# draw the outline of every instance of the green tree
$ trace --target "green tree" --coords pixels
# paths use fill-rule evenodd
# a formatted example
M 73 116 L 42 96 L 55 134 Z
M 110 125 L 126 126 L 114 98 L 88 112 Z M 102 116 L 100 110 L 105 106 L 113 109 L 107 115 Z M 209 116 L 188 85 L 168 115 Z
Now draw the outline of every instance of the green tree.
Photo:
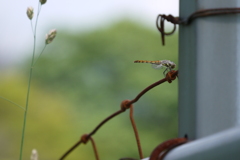
M 29 113 L 29 119 L 30 123 L 26 133 L 26 147 L 25 152 L 30 151 L 35 143 L 36 149 L 40 149 L 39 154 L 41 158 L 46 160 L 59 158 L 63 153 L 77 141 L 82 134 L 89 133 L 99 122 L 112 113 L 119 110 L 121 101 L 127 99 L 132 99 L 142 90 L 149 85 L 163 78 L 163 70 L 155 70 L 151 68 L 149 64 L 136 64 L 132 62 L 135 60 L 158 60 L 167 59 L 177 63 L 177 36 L 174 35 L 166 39 L 166 46 L 162 47 L 159 33 L 155 30 L 148 29 L 138 24 L 127 21 L 123 21 L 113 25 L 87 33 L 82 32 L 71 34 L 59 30 L 58 37 L 43 55 L 36 65 L 33 77 L 33 92 L 35 89 L 35 95 L 30 96 L 31 105 L 35 105 Z M 147 157 L 156 145 L 169 138 L 177 137 L 177 80 L 170 84 L 165 83 L 151 90 L 138 101 L 134 106 L 134 113 L 142 144 L 144 155 Z M 130 123 L 128 110 L 102 127 L 94 136 L 101 159 L 116 159 L 122 157 L 138 157 L 136 143 Z M 94 159 L 90 143 L 86 146 L 81 146 L 69 156 L 69 159 Z M 22 120 L 21 114 L 17 114 L 12 110 L 6 110 L 6 104 L 1 99 L 0 104 L 0 109 L 4 110 L 6 114 L 1 119 L 3 123 L 5 117 L 9 117 L 16 116 L 17 119 Z M 17 129 L 13 122 L 10 139 L 15 134 Z M 8 156 L 14 146 L 4 148 Z M 41 135 L 41 140 L 36 141 L 37 135 Z M 1 86 L 8 92 L 7 85 Z M 14 83 L 21 78 L 14 77 Z M 6 131 L 1 137 L 2 138 L 7 135 L 8 131 Z M 9 80 L 4 83 L 10 84 Z M 38 115 L 37 121 L 34 116 Z M 22 93 L 24 89 L 20 89 Z

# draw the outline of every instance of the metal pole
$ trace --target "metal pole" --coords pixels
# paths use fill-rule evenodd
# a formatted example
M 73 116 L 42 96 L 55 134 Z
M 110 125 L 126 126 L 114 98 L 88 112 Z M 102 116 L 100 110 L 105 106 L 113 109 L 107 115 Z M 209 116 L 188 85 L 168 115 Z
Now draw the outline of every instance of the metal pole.
M 179 51 L 179 135 L 181 137 L 186 133 L 192 139 L 197 139 L 203 137 L 228 129 L 237 125 L 239 116 L 238 115 L 239 111 L 238 98 L 239 100 L 238 78 L 238 74 L 240 71 L 237 62 L 240 42 L 239 25 L 239 15 L 235 14 L 227 15 L 204 17 L 199 18 L 195 20 L 188 26 L 180 26 Z M 180 17 L 183 18 L 188 16 L 197 10 L 204 9 L 217 8 L 236 7 L 240 0 L 231 0 L 227 1 L 223 0 L 203 0 L 199 1 L 185 0 L 180 0 Z
M 227 15 L 220 15 L 216 16 L 200 17 L 196 19 L 188 25 L 180 25 L 179 34 L 179 137 L 183 137 L 186 133 L 191 141 L 191 142 L 178 147 L 168 153 L 164 160 L 224 160 L 228 159 L 235 160 L 240 160 L 240 154 L 239 150 L 240 142 L 240 62 L 240 14 L 229 14 Z M 186 18 L 191 14 L 201 9 L 222 8 L 231 8 L 240 7 L 240 0 L 203 0 L 199 1 L 187 0 L 180 0 L 180 18 Z

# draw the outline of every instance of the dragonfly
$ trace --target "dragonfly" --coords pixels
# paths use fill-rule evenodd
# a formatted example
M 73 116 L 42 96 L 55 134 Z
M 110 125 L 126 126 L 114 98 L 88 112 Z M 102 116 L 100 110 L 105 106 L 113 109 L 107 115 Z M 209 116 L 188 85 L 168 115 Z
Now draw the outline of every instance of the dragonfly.
M 152 64 L 152 67 L 156 69 L 160 69 L 165 67 L 166 68 L 163 73 L 165 76 L 165 72 L 168 71 L 170 71 L 176 67 L 176 64 L 173 62 L 169 60 L 159 60 L 155 61 L 141 60 L 137 60 L 133 62 L 136 63 L 148 63 Z

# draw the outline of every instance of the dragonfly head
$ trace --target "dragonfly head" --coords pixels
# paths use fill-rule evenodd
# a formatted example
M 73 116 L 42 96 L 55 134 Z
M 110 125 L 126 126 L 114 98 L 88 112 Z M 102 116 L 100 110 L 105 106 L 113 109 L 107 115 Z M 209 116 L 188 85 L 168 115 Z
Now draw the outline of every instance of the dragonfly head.
M 162 63 L 162 65 L 170 69 L 170 70 L 175 68 L 176 66 L 177 65 L 173 62 L 169 60 L 163 60 Z
M 171 69 L 174 69 L 176 66 L 176 64 L 172 62 L 172 64 L 170 66 Z

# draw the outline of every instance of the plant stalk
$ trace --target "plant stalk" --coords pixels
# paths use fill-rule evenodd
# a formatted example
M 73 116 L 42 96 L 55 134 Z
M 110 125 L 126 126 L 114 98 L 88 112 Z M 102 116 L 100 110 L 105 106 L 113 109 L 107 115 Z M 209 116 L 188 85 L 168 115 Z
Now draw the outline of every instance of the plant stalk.
M 29 103 L 29 99 L 31 84 L 33 69 L 35 56 L 36 46 L 36 35 L 37 25 L 39 14 L 41 9 L 41 5 L 39 1 L 38 7 L 38 11 L 36 19 L 35 28 L 33 29 L 34 43 L 33 48 L 33 52 L 32 57 L 30 70 L 29 75 L 28 86 L 26 100 L 26 105 L 24 115 L 23 126 L 22 130 L 22 134 L 20 150 L 20 155 L 19 160 L 22 160 L 23 148 L 24 144 L 25 134 L 27 118 L 28 109 Z M 32 27 L 32 24 L 31 26 Z

